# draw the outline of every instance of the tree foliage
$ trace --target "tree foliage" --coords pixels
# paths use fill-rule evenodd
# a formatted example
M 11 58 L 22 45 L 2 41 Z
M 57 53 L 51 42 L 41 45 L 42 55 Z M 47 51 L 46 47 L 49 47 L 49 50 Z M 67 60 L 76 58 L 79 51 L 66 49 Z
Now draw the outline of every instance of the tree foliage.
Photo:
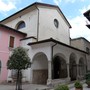
M 18 47 L 14 49 L 11 56 L 10 56 L 8 61 L 7 64 L 7 68 L 10 69 L 18 69 L 16 70 L 26 69 L 31 66 L 29 65 L 31 64 L 30 61 L 30 59 L 27 53 L 27 50 L 25 48 L 21 47 Z

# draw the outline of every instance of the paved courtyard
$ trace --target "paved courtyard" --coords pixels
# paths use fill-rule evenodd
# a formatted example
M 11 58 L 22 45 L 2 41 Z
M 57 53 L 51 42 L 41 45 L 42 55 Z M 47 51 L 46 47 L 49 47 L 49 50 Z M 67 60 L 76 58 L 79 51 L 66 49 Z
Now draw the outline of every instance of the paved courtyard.
M 23 85 L 23 90 L 47 90 L 44 88 L 49 88 L 47 86 L 43 85 L 39 85 L 29 84 L 25 84 L 27 85 Z M 0 85 L 0 90 L 15 90 L 15 85 Z M 90 90 L 90 88 L 87 88 L 87 85 L 85 84 L 82 86 L 84 87 L 83 90 Z M 75 88 L 70 88 L 70 90 L 75 90 Z M 49 90 L 55 90 L 53 89 L 46 89 Z
M 39 85 L 29 84 L 25 84 L 27 85 L 22 85 L 22 89 L 25 90 L 44 90 L 45 88 L 49 88 L 47 86 L 43 85 Z M 0 90 L 15 90 L 15 85 L 0 85 Z

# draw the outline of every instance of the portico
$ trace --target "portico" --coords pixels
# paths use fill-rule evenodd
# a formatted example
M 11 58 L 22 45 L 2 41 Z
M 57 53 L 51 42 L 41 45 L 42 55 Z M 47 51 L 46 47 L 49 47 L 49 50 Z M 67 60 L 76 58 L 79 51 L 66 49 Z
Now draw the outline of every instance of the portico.
M 49 40 L 41 41 L 38 43 L 31 43 L 27 44 L 30 45 L 31 49 L 33 50 L 28 53 L 32 53 L 33 51 L 32 60 L 32 66 L 31 64 L 32 72 L 32 81 L 33 83 L 44 84 L 55 84 L 65 82 L 73 81 L 77 79 L 79 79 L 83 77 L 86 71 L 86 63 L 85 65 L 86 59 L 85 55 L 86 53 L 80 50 L 76 50 L 76 48 L 71 47 L 66 45 L 66 43 L 64 46 L 64 44 L 57 41 L 53 39 L 47 39 Z M 53 53 L 52 52 L 52 48 L 51 48 L 56 42 L 57 44 L 53 49 Z M 53 55 L 53 58 L 52 56 Z M 82 68 L 84 69 L 81 69 Z

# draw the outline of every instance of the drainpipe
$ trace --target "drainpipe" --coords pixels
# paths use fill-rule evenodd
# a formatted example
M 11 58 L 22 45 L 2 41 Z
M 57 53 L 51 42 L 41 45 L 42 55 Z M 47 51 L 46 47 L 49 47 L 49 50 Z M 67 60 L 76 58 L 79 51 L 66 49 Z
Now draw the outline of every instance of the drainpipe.
M 37 41 L 38 43 L 39 33 L 39 10 L 37 6 L 34 6 L 37 8 L 38 12 L 37 24 Z
M 53 49 L 57 44 L 56 42 L 55 44 L 51 46 L 51 59 L 53 63 Z M 53 64 L 51 67 L 53 68 Z M 53 71 L 52 74 L 53 75 Z M 53 76 L 51 77 L 53 78 Z
M 53 49 L 57 44 L 56 42 L 53 46 L 52 44 L 51 51 L 51 58 L 53 61 Z

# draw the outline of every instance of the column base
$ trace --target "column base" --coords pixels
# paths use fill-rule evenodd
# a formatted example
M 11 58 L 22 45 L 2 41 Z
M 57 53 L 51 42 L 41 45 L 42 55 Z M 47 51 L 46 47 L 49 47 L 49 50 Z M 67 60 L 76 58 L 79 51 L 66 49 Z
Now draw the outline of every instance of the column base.
M 67 82 L 70 82 L 71 80 L 71 78 L 69 77 L 67 77 Z
M 47 81 L 47 85 L 50 86 L 52 85 L 52 79 L 48 79 Z

